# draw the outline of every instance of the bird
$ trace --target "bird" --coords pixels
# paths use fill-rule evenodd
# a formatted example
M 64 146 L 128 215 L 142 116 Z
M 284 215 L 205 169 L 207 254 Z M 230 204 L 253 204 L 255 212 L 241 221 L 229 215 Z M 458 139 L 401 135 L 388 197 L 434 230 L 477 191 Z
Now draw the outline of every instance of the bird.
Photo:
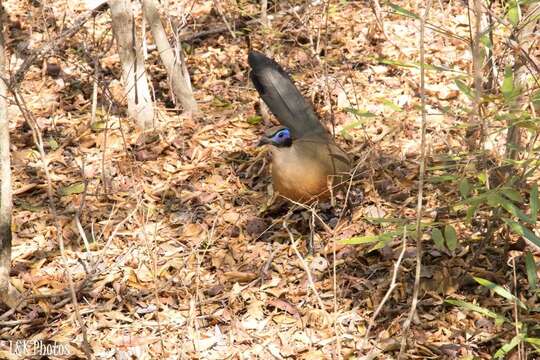
M 305 203 L 328 199 L 333 192 L 333 188 L 345 183 L 351 168 L 351 161 L 349 155 L 338 146 L 332 137 L 320 121 L 312 105 L 300 92 L 284 69 L 276 62 L 262 53 L 252 50 L 248 53 L 248 60 L 251 70 L 250 77 L 261 98 L 277 119 L 281 125 L 268 129 L 258 143 L 259 146 L 266 145 L 270 146 L 272 155 L 271 172 L 274 192 L 294 202 Z

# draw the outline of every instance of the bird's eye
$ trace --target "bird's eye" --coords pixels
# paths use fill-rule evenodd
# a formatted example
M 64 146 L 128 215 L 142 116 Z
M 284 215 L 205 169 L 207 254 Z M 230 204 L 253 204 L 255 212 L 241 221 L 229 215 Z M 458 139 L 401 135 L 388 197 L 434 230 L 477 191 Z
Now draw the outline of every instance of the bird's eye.
M 279 138 L 283 138 L 284 134 L 285 133 L 279 133 L 278 136 Z

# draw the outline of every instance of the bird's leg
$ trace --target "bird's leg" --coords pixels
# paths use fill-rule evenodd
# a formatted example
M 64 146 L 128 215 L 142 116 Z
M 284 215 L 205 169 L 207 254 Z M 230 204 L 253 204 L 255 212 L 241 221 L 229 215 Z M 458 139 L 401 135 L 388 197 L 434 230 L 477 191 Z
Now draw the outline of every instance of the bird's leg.
M 308 250 L 308 255 L 313 255 L 314 251 L 314 242 L 315 222 L 315 217 L 313 211 L 315 210 L 311 209 L 309 221 L 309 226 L 310 230 L 308 238 L 308 242 L 307 246 Z
M 327 189 L 328 189 L 330 193 L 330 199 L 332 208 L 333 206 L 334 208 L 336 204 L 336 200 L 334 194 L 334 180 L 334 176 L 328 176 L 327 179 Z
M 345 209 L 344 207 L 345 215 L 349 223 L 352 223 L 353 217 L 353 213 L 354 205 L 352 200 L 350 196 L 346 196 Z
M 272 211 L 272 209 L 278 208 L 282 205 L 279 201 L 279 197 L 277 193 L 273 192 L 270 197 L 258 212 L 259 215 L 267 213 L 268 211 Z
M 276 247 L 272 252 L 269 257 L 265 262 L 265 263 L 259 270 L 259 276 L 257 280 L 256 278 L 256 281 L 260 281 L 261 283 L 265 280 L 269 278 L 269 276 L 268 272 L 270 268 L 274 258 L 276 254 L 280 248 Z M 285 216 L 283 220 L 283 223 L 285 227 L 292 213 L 290 210 Z
M 276 247 L 272 252 L 269 257 L 259 271 L 259 278 L 261 282 L 262 284 L 262 282 L 270 277 L 268 272 L 271 266 L 273 260 L 276 254 L 280 247 Z

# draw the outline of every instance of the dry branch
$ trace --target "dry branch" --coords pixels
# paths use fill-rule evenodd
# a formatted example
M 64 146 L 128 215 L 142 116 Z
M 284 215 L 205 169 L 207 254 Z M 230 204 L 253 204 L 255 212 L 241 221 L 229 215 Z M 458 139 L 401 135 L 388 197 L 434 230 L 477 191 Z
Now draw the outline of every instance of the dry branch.
M 3 34 L 3 25 L 4 13 L 3 8 L 0 11 L 0 77 L 3 77 L 0 81 L 0 179 L 1 183 L 0 188 L 0 301 L 13 308 L 17 305 L 19 298 L 19 294 L 11 284 L 10 279 L 12 234 L 11 226 L 12 224 L 12 189 L 10 147 L 9 122 L 7 115 L 7 87 L 4 80 L 6 64 L 5 44 Z
M 196 112 L 198 109 L 196 101 L 195 101 L 189 80 L 184 77 L 180 56 L 176 56 L 168 40 L 160 18 L 157 6 L 155 0 L 143 0 L 143 13 L 149 25 L 161 59 L 167 70 L 168 77 L 171 83 L 174 96 L 178 102 L 180 101 L 185 111 L 192 112 Z M 180 47 L 177 51 L 183 51 Z
M 130 0 L 110 0 L 108 3 L 111 9 L 113 32 L 118 49 L 122 70 L 122 77 L 124 88 L 128 103 L 128 112 L 131 118 L 135 120 L 141 129 L 150 129 L 153 125 L 154 115 L 153 104 L 150 92 L 144 64 L 144 57 L 140 43 L 137 39 L 135 23 L 133 17 Z
M 65 44 L 67 38 L 71 37 L 80 30 L 87 21 L 98 14 L 103 11 L 104 7 L 99 7 L 95 9 L 87 11 L 77 17 L 70 28 L 65 29 L 60 35 L 53 40 L 45 43 L 42 47 L 32 50 L 17 70 L 10 80 L 9 87 L 14 87 L 22 81 L 27 71 L 38 59 L 43 58 L 51 52 Z
M 420 281 L 422 261 L 422 231 L 421 224 L 423 209 L 423 196 L 426 160 L 426 139 L 427 119 L 426 100 L 425 77 L 425 37 L 426 20 L 428 17 L 432 2 L 433 1 L 429 0 L 426 4 L 423 14 L 420 19 L 420 34 L 419 38 L 420 54 L 420 94 L 422 114 L 421 132 L 420 157 L 419 161 L 420 165 L 419 173 L 416 218 L 416 264 L 415 279 L 413 291 L 413 297 L 411 303 L 411 308 L 408 316 L 403 326 L 400 351 L 397 359 L 401 359 L 406 348 L 408 335 L 412 321 L 416 312 L 416 308 L 418 300 L 418 296 L 420 287 Z

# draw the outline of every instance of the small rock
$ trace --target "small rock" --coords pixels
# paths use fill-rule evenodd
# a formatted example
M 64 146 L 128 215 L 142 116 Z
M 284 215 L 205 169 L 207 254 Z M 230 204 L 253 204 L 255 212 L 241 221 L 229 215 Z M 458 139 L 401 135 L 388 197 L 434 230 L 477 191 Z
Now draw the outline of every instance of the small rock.
M 238 226 L 234 225 L 233 224 L 230 228 L 229 226 L 229 237 L 234 238 L 238 237 L 240 234 L 240 228 Z
M 267 224 L 263 219 L 259 218 L 252 218 L 247 221 L 246 226 L 246 233 L 252 236 L 258 236 L 262 233 L 267 229 Z
M 47 63 L 46 66 L 46 73 L 47 75 L 52 77 L 53 78 L 57 78 L 60 74 L 62 69 L 61 68 L 59 64 L 53 63 Z

